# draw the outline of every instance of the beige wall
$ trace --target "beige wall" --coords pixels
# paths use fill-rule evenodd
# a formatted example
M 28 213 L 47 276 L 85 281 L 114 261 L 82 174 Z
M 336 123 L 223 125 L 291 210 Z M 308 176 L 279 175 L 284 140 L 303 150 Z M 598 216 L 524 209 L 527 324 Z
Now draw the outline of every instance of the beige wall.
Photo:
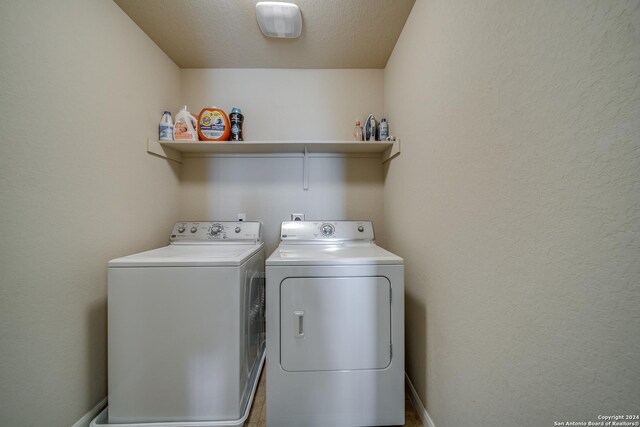
M 640 149 L 640 9 L 637 1 L 600 1 L 486 2 L 417 0 L 385 71 L 385 106 L 394 132 L 402 138 L 402 155 L 390 163 L 385 181 L 384 214 L 388 246 L 406 259 L 407 370 L 437 427 L 484 426 L 550 426 L 556 421 L 593 420 L 599 414 L 640 414 Z
M 265 140 L 352 140 L 355 120 L 364 120 L 368 114 L 373 113 L 379 119 L 382 113 L 384 85 L 383 80 L 383 70 L 377 69 L 340 70 L 320 69 L 183 69 L 182 74 L 182 89 L 183 99 L 192 113 L 196 114 L 206 105 L 214 105 L 229 112 L 233 106 L 241 108 L 245 118 L 244 130 L 246 140 L 260 141 Z
M 0 251 L 0 426 L 69 426 L 106 396 L 106 263 L 109 259 L 150 248 L 166 242 L 167 233 L 177 218 L 178 172 L 167 161 L 145 153 L 146 138 L 155 135 L 162 109 L 176 109 L 180 100 L 180 71 L 112 1 L 5 1 L 0 7 L 0 114 L 2 118 L 0 152 Z
M 238 212 L 245 212 L 248 219 L 258 219 L 264 222 L 268 253 L 275 248 L 278 240 L 280 222 L 290 219 L 290 213 L 306 213 L 306 219 L 372 219 L 378 238 L 383 239 L 382 199 L 383 169 L 379 158 L 346 158 L 314 157 L 309 159 L 309 191 L 303 190 L 302 156 L 271 155 L 266 157 L 221 157 L 185 159 L 181 184 L 182 206 L 181 214 L 184 219 L 235 219 Z M 197 113 L 204 105 L 213 104 L 229 112 L 233 106 L 240 107 L 245 115 L 245 140 L 350 140 L 356 119 L 363 120 L 370 112 L 380 119 L 383 103 L 383 70 L 307 70 L 285 69 L 188 69 L 182 71 L 183 99 L 191 111 Z

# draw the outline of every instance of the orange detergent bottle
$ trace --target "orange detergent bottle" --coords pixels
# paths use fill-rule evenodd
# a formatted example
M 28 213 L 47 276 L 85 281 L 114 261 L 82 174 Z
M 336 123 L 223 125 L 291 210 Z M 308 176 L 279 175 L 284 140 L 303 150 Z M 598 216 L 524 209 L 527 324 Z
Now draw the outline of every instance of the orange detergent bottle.
M 202 109 L 198 117 L 198 134 L 202 141 L 226 141 L 229 139 L 230 131 L 230 123 L 228 117 L 224 111 L 214 106 L 208 106 Z

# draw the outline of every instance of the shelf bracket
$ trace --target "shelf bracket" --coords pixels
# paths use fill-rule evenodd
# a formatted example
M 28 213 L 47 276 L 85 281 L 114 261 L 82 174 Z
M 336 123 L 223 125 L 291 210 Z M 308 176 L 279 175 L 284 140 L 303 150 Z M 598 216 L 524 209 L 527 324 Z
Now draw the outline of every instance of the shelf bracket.
M 309 186 L 308 180 L 309 168 L 309 155 L 308 150 L 306 144 L 304 148 L 303 167 L 303 190 L 308 190 Z
M 401 141 L 397 140 L 392 143 L 394 144 L 382 153 L 382 162 L 383 164 L 394 158 L 400 154 L 400 142 Z
M 178 151 L 172 148 L 163 146 L 156 140 L 149 138 L 147 141 L 147 152 L 166 159 L 182 164 L 182 154 Z

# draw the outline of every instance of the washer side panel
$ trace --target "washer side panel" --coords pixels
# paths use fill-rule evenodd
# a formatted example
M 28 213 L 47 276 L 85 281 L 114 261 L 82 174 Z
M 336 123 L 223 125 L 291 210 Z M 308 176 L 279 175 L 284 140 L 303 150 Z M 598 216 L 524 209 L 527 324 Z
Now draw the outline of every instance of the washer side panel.
M 235 267 L 137 267 L 133 268 L 110 268 L 108 272 L 108 308 L 109 422 L 177 421 L 217 419 L 236 419 L 240 417 L 240 351 L 239 338 L 240 330 L 239 313 L 241 309 L 239 268 Z

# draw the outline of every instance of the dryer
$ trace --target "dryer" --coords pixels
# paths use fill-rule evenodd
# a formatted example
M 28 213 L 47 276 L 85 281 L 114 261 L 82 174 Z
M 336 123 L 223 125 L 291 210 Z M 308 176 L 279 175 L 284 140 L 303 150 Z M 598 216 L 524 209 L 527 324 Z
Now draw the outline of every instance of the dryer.
M 248 414 L 262 364 L 264 352 L 264 247 L 261 242 L 261 222 L 179 222 L 172 229 L 169 246 L 109 261 L 108 268 L 108 384 L 109 389 L 108 424 L 146 425 L 169 422 L 195 422 L 188 425 L 242 425 Z
M 267 427 L 294 427 L 315 426 L 319 427 L 404 425 L 404 260 L 376 245 L 372 223 L 367 221 L 293 221 L 282 223 L 280 245 L 266 261 L 267 383 Z

